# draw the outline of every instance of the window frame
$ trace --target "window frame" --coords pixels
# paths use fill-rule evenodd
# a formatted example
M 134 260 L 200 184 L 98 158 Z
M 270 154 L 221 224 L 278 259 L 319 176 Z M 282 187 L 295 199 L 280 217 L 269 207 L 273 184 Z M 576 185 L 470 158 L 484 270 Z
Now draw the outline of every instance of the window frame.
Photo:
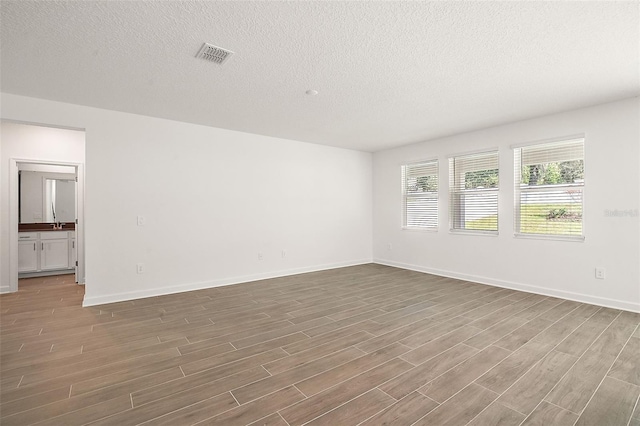
M 584 134 L 578 134 L 569 136 L 514 145 L 510 146 L 513 151 L 514 177 L 514 238 L 583 242 L 585 239 L 585 198 L 586 180 L 583 176 L 582 183 L 573 183 L 542 185 L 530 188 L 522 188 L 521 184 L 522 174 L 522 149 L 531 147 L 548 145 L 551 147 L 555 144 L 567 144 L 573 141 L 581 140 L 583 153 L 582 158 L 584 171 L 582 172 L 586 177 L 585 151 L 586 153 L 586 139 Z M 582 214 L 581 227 L 581 235 L 554 234 L 536 233 L 526 233 L 520 232 L 521 226 L 521 197 L 522 193 L 535 192 L 557 191 L 572 188 L 581 188 L 581 210 Z
M 402 204 L 402 218 L 401 227 L 403 230 L 416 231 L 437 232 L 439 230 L 440 208 L 439 196 L 440 186 L 440 166 L 438 158 L 429 159 L 404 163 L 401 166 L 401 182 Z M 412 198 L 414 199 L 421 198 L 425 198 L 434 199 L 436 204 L 435 215 L 435 226 L 409 226 L 407 219 L 407 201 Z M 407 194 L 407 178 L 408 168 L 431 165 L 435 168 L 436 173 L 428 176 L 435 176 L 437 184 L 437 188 L 435 192 L 424 192 L 419 195 Z
M 499 236 L 500 185 L 500 152 L 499 148 L 495 147 L 476 151 L 454 154 L 448 156 L 449 168 L 449 186 L 448 190 L 449 202 L 449 232 L 452 234 L 469 235 Z M 457 213 L 456 207 L 459 203 L 456 201 L 460 195 L 467 194 L 472 194 L 489 193 L 487 192 L 495 193 L 496 199 L 496 230 L 469 229 L 456 227 L 455 225 Z M 495 155 L 496 169 L 498 172 L 498 183 L 496 188 L 478 188 L 466 190 L 457 190 L 456 186 L 459 182 L 457 179 L 461 172 L 456 172 L 455 167 L 456 160 L 466 157 L 477 157 L 485 155 Z

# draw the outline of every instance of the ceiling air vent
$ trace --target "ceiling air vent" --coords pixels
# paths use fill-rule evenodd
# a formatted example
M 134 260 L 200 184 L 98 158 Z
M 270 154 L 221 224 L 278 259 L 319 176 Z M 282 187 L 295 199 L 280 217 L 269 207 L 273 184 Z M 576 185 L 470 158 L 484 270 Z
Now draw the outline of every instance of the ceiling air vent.
M 196 57 L 200 58 L 216 63 L 220 65 L 224 64 L 233 53 L 234 52 L 206 43 L 204 43 L 196 56 Z

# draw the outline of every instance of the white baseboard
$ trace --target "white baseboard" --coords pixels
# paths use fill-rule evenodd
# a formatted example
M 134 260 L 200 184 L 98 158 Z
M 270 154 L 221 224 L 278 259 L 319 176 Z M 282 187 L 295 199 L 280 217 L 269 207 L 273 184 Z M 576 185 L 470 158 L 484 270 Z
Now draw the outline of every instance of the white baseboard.
M 372 259 L 363 259 L 346 262 L 342 262 L 291 269 L 275 271 L 261 274 L 257 274 L 227 278 L 216 280 L 201 282 L 181 284 L 173 286 L 157 288 L 140 291 L 128 292 L 95 297 L 85 297 L 83 301 L 83 307 L 133 300 L 143 298 L 211 288 L 255 281 L 312 272 L 372 263 Z M 90 288 L 90 283 L 84 288 Z
M 0 286 L 0 294 L 6 293 L 10 293 L 11 291 L 11 287 L 9 286 Z
M 479 276 L 465 274 L 449 271 L 430 268 L 383 259 L 374 259 L 373 262 L 379 264 L 451 278 L 459 279 L 489 285 L 554 297 L 611 308 L 640 313 L 640 305 L 624 301 L 599 297 L 578 293 L 569 292 L 560 290 L 508 281 L 500 280 Z

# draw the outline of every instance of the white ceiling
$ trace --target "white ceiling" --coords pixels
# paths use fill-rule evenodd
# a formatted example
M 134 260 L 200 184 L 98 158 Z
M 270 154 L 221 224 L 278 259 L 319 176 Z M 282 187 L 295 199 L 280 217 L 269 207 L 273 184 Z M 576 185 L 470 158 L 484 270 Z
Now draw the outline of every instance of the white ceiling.
M 1 91 L 321 144 L 372 151 L 560 111 L 638 95 L 640 91 L 639 46 L 640 35 L 639 2 L 558 1 L 554 2 L 379 2 L 315 1 L 311 2 L 135 1 L 1 1 Z M 236 52 L 222 67 L 194 57 L 205 41 Z M 320 91 L 315 97 L 304 94 L 307 89 Z

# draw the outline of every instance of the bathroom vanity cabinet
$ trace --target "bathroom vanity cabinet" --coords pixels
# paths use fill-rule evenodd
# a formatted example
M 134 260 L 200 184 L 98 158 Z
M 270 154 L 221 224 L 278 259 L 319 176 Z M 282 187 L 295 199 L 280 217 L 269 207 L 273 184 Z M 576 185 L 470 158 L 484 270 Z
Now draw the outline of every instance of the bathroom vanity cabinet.
M 50 231 L 28 232 L 19 232 L 18 269 L 20 277 L 52 275 L 68 273 L 75 268 L 75 231 L 55 230 Z

